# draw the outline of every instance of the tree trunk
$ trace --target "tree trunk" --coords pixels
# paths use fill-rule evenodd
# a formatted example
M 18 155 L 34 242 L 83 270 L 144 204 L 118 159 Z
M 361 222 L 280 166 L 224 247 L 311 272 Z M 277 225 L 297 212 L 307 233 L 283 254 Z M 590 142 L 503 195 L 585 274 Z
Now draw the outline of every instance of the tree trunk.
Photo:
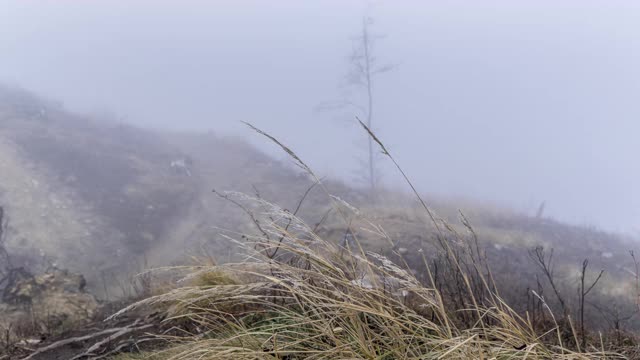
M 370 44 L 369 34 L 366 19 L 363 19 L 363 43 L 365 67 L 365 80 L 367 91 L 367 126 L 373 131 L 372 123 L 373 117 L 373 103 L 372 88 Z M 376 184 L 375 161 L 374 147 L 372 138 L 369 135 L 368 140 L 368 156 L 369 184 L 371 200 L 375 202 L 376 192 Z

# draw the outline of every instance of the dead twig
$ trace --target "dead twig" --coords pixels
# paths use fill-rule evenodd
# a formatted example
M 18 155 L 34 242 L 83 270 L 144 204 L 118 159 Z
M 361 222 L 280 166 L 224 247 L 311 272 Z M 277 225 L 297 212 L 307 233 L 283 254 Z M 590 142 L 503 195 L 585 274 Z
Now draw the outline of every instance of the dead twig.
M 229 197 L 228 195 L 220 193 L 213 189 L 212 192 L 221 198 L 235 205 L 248 215 L 253 223 L 256 227 L 262 234 L 264 236 L 268 239 L 270 238 L 268 233 L 264 230 L 259 221 L 254 215 L 253 212 L 248 209 L 243 205 L 237 201 Z
M 584 350 L 586 346 L 586 338 L 584 322 L 584 310 L 585 298 L 596 285 L 601 278 L 605 270 L 601 270 L 595 279 L 590 286 L 585 289 L 585 279 L 588 266 L 589 262 L 587 258 L 583 260 L 580 276 L 580 321 L 581 341 L 581 345 Z
M 568 311 L 563 296 L 562 296 L 556 283 L 553 271 L 553 249 L 551 249 L 550 254 L 547 256 L 542 246 L 537 246 L 528 253 L 531 258 L 541 270 L 543 274 L 547 279 L 551 286 L 561 307 L 563 314 L 565 317 L 568 315 Z
M 127 327 L 112 328 L 101 331 L 95 333 L 82 336 L 69 338 L 58 341 L 53 343 L 49 345 L 38 349 L 34 352 L 21 360 L 29 360 L 40 354 L 56 349 L 60 347 L 74 343 L 81 342 L 105 335 L 119 333 L 125 330 L 131 329 L 138 323 L 137 321 Z M 146 328 L 152 325 L 145 325 L 145 326 L 134 328 L 133 329 L 139 330 L 142 328 Z
M 154 326 L 154 324 L 148 324 L 143 326 L 135 327 L 128 327 L 120 329 L 119 331 L 115 333 L 96 343 L 90 347 L 83 353 L 78 355 L 70 360 L 75 360 L 93 355 L 95 355 L 95 352 L 104 346 L 110 343 L 116 339 L 132 332 L 139 331 L 149 328 Z

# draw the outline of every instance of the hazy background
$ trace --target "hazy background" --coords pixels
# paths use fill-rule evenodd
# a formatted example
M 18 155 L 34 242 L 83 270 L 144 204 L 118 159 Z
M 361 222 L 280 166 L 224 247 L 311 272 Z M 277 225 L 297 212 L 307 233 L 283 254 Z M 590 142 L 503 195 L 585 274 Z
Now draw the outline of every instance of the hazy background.
M 73 0 L 0 0 L 0 81 L 18 85 L 63 102 L 70 109 L 87 112 L 113 111 L 130 123 L 145 127 L 200 130 L 247 135 L 262 148 L 272 151 L 238 122 L 249 121 L 280 137 L 321 173 L 352 180 L 364 137 L 353 121 L 353 111 L 315 112 L 319 103 L 342 98 L 352 36 L 359 33 L 362 15 L 369 14 L 377 20 L 373 32 L 387 35 L 376 44 L 379 58 L 398 65 L 394 71 L 382 75 L 376 85 L 376 129 L 422 191 L 448 195 L 464 195 L 509 206 L 533 213 L 541 201 L 547 200 L 547 213 L 568 221 L 625 231 L 640 228 L 640 169 L 636 157 L 640 152 L 640 103 L 637 99 L 640 88 L 640 2 L 542 1 L 382 1 L 369 5 L 362 1 L 240 0 L 229 1 Z M 389 184 L 401 183 L 392 171 L 383 178 Z

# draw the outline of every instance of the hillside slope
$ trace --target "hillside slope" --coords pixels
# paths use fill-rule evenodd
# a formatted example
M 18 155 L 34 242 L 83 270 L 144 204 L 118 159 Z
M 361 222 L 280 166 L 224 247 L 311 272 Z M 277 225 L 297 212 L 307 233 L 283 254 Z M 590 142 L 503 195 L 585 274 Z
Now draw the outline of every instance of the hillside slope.
M 251 227 L 242 210 L 212 193 L 212 188 L 221 191 L 239 191 L 252 194 L 258 191 L 261 197 L 291 207 L 311 184 L 307 178 L 299 175 L 289 166 L 275 161 L 238 139 L 219 137 L 213 134 L 166 133 L 144 130 L 120 124 L 100 122 L 68 112 L 62 106 L 41 99 L 27 92 L 0 87 L 0 204 L 5 207 L 10 217 L 10 233 L 8 244 L 13 253 L 23 255 L 30 267 L 44 267 L 54 264 L 87 274 L 90 280 L 133 273 L 145 266 L 158 266 L 199 252 L 204 245 L 220 261 L 233 255 L 227 243 L 219 242 L 217 226 L 232 230 Z M 315 193 L 310 195 L 310 201 L 317 203 L 324 201 Z M 342 184 L 334 183 L 336 188 L 347 189 Z
M 275 161 L 239 139 L 204 134 L 149 131 L 111 122 L 102 122 L 67 111 L 60 105 L 25 92 L 0 86 L 0 205 L 5 207 L 10 217 L 9 250 L 28 267 L 36 269 L 54 265 L 85 274 L 89 288 L 99 292 L 107 283 L 121 283 L 140 269 L 183 261 L 193 255 L 214 257 L 216 261 L 227 261 L 235 257 L 234 245 L 220 235 L 223 229 L 238 232 L 256 232 L 256 228 L 244 210 L 212 193 L 212 189 L 253 194 L 288 209 L 294 209 L 312 182 L 292 166 Z M 491 209 L 439 200 L 431 205 L 462 234 L 467 230 L 460 223 L 457 208 L 461 208 L 473 226 L 498 275 L 512 280 L 511 290 L 526 298 L 526 289 L 535 285 L 536 266 L 528 258 L 528 250 L 535 246 L 555 249 L 558 274 L 571 290 L 575 287 L 576 270 L 585 257 L 591 261 L 592 269 L 605 269 L 608 282 L 599 288 L 606 294 L 632 296 L 628 272 L 633 265 L 627 252 L 635 246 L 629 239 L 596 230 Z M 364 207 L 362 213 L 379 223 L 395 243 L 395 251 L 404 248 L 411 263 L 419 263 L 418 250 L 433 245 L 434 231 L 420 211 L 406 205 L 413 200 L 392 192 L 388 197 L 373 208 Z M 302 205 L 301 216 L 311 223 L 317 222 L 331 207 L 329 198 L 316 186 Z M 318 230 L 336 241 L 344 241 L 346 223 L 333 212 Z M 358 207 L 364 204 L 361 193 L 339 182 L 327 181 L 328 190 Z M 389 253 L 394 246 L 365 230 L 358 236 L 373 249 Z M 353 219 L 352 228 L 361 230 L 368 226 Z

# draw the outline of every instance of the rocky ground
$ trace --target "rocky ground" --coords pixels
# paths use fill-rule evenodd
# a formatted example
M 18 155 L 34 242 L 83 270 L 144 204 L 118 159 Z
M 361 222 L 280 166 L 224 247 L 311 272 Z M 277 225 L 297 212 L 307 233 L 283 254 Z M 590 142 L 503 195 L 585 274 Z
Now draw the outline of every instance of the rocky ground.
M 57 269 L 52 269 L 43 274 L 33 275 L 22 269 L 14 269 L 4 280 L 6 284 L 0 304 L 0 329 L 2 337 L 0 341 L 0 359 L 48 359 L 101 359 L 117 353 L 156 347 L 162 342 L 156 335 L 170 333 L 171 329 L 162 323 L 162 318 L 159 313 L 141 309 L 124 314 L 114 319 L 105 321 L 105 319 L 124 306 L 125 302 L 104 303 L 97 301 L 95 297 L 85 291 L 85 279 L 80 275 Z

